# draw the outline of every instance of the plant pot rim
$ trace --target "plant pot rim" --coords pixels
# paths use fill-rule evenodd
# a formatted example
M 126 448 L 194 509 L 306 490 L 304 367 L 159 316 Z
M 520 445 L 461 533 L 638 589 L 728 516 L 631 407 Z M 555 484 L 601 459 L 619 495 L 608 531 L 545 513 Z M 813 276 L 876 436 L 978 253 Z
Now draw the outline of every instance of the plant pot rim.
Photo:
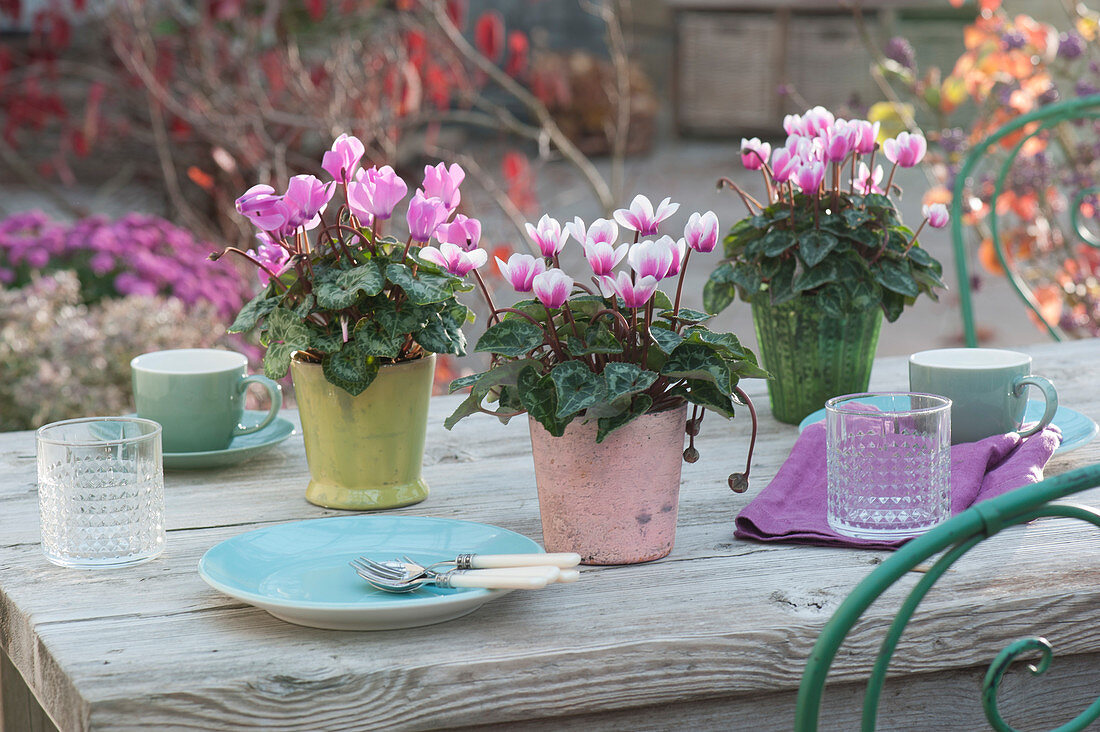
M 404 361 L 393 363 L 386 363 L 380 364 L 380 369 L 392 369 L 402 367 L 412 367 L 424 361 L 435 357 L 438 354 L 432 353 L 426 355 Z M 291 358 L 292 363 L 304 368 L 320 368 L 323 366 L 319 363 L 303 360 L 299 355 L 302 352 L 298 351 L 293 354 Z

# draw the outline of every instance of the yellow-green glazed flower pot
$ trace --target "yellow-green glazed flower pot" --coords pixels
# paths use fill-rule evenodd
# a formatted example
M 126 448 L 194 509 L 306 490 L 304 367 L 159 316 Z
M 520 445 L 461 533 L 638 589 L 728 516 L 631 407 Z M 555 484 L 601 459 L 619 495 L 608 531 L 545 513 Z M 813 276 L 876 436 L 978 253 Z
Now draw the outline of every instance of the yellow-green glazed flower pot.
M 309 502 L 325 507 L 354 510 L 379 510 L 415 504 L 425 499 L 429 491 L 421 475 L 428 411 L 436 359 L 433 354 L 414 361 L 382 366 L 375 380 L 359 395 L 353 396 L 325 379 L 321 366 L 293 358 L 291 368 L 311 479 L 305 495 Z

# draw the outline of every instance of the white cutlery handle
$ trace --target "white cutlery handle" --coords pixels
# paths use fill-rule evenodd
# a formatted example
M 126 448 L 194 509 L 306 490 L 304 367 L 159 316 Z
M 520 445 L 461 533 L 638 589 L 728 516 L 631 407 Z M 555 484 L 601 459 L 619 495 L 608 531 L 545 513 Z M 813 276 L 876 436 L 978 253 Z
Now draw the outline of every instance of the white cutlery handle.
M 576 569 L 561 569 L 556 582 L 561 583 L 569 583 L 576 582 L 580 577 L 580 571 Z
M 466 570 L 464 574 L 481 575 L 502 575 L 527 576 L 545 578 L 548 583 L 559 581 L 561 573 L 576 570 L 563 570 L 555 566 L 527 566 L 523 567 L 513 567 Z
M 450 587 L 461 588 L 506 589 L 539 589 L 547 586 L 547 580 L 543 577 L 508 574 L 476 574 L 457 572 L 447 577 L 447 583 Z
M 473 555 L 471 562 L 471 569 L 486 569 L 512 567 L 539 566 L 553 566 L 561 568 L 576 567 L 580 562 L 581 558 L 579 554 L 573 553 L 539 553 L 531 554 Z

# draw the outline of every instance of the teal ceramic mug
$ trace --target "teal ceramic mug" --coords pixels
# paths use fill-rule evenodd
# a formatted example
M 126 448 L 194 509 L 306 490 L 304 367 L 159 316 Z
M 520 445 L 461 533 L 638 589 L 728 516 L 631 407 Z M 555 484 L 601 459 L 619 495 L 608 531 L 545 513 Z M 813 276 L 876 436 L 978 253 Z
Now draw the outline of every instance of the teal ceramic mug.
M 241 353 L 216 349 L 176 349 L 142 354 L 131 360 L 133 394 L 138 416 L 161 423 L 164 453 L 206 452 L 226 449 L 234 437 L 257 432 L 272 422 L 282 405 L 281 386 L 263 375 L 247 375 L 247 358 Z M 254 382 L 263 385 L 270 395 L 271 405 L 266 417 L 258 424 L 246 427 L 241 424 L 247 387 Z
M 951 348 L 924 351 L 911 355 L 909 361 L 910 390 L 944 396 L 952 400 L 951 432 L 953 444 L 976 441 L 995 434 L 1018 432 L 1023 436 L 1031 435 L 1049 425 L 1058 407 L 1058 399 L 1055 387 L 1047 378 L 1031 374 L 1032 358 L 1026 354 L 1007 350 L 980 348 Z M 1039 422 L 1024 429 L 1023 421 L 1027 403 L 1026 393 L 1028 385 L 1037 387 L 1045 399 L 1045 411 Z

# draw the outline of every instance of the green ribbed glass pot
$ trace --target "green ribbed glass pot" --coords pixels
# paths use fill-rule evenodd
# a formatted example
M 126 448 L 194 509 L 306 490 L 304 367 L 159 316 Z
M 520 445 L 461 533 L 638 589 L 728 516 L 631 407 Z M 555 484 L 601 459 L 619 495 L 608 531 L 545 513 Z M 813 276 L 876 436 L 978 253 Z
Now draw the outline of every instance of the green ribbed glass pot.
M 768 387 L 772 413 L 778 421 L 797 425 L 809 414 L 822 408 L 829 397 L 867 391 L 883 315 L 882 309 L 875 307 L 839 318 L 825 314 L 807 298 L 798 298 L 780 305 L 771 305 L 764 296 L 753 301 L 751 309 L 763 367 L 772 374 Z

